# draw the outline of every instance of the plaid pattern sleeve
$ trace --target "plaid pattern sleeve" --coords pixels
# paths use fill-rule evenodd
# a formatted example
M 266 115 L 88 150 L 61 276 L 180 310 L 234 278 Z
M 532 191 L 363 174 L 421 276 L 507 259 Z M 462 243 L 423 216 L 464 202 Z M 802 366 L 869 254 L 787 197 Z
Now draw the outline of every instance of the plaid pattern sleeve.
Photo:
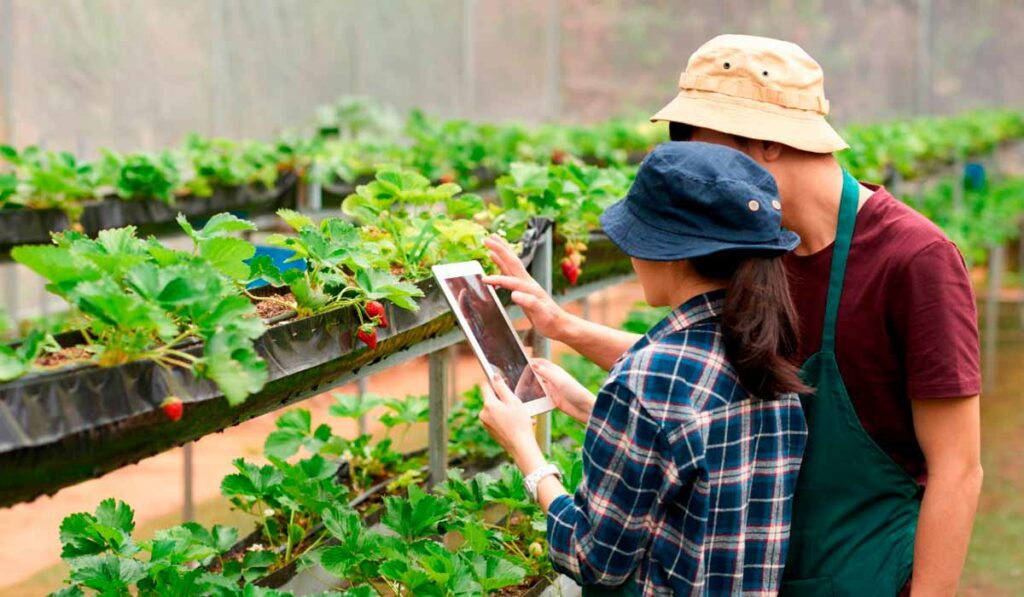
M 803 451 L 806 427 L 797 395 L 783 395 L 764 401 L 745 392 L 725 355 L 720 328 L 721 292 L 701 295 L 682 305 L 656 326 L 617 362 L 599 395 L 587 428 L 583 451 L 584 476 L 575 496 L 560 496 L 549 506 L 548 523 L 549 554 L 556 569 L 583 584 L 612 586 L 634 581 L 644 595 L 766 595 L 778 593 L 788 539 L 792 495 Z

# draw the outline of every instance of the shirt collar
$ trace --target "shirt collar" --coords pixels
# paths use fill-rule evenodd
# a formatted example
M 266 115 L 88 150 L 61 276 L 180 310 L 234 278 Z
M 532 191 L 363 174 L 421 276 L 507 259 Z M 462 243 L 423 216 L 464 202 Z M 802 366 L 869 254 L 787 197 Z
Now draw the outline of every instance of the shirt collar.
M 688 328 L 705 321 L 719 318 L 724 304 L 725 290 L 719 289 L 698 295 L 688 300 L 670 312 L 667 316 L 652 327 L 646 335 L 650 342 L 656 342 L 668 334 Z

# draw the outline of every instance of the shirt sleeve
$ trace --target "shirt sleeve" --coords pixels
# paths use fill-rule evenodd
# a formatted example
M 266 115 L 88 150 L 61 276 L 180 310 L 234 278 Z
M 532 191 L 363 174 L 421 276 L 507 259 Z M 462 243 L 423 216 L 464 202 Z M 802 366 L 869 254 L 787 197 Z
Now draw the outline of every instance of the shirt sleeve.
M 918 253 L 908 265 L 900 284 L 900 292 L 894 293 L 893 324 L 901 341 L 906 373 L 906 390 L 911 399 L 945 398 L 977 395 L 981 389 L 980 356 L 976 303 L 968 272 L 960 252 L 952 242 L 943 240 L 931 244 Z
M 547 534 L 550 557 L 555 569 L 584 585 L 618 586 L 629 578 L 648 549 L 652 533 L 661 516 L 659 507 L 680 485 L 680 471 L 675 462 L 674 453 L 662 425 L 656 421 L 626 387 L 614 382 L 602 388 L 598 396 L 584 443 L 582 480 L 574 496 L 562 495 L 551 503 L 547 519 Z M 678 441 L 689 442 L 700 435 L 695 433 Z M 703 455 L 703 446 L 687 452 Z M 696 457 L 690 460 L 695 468 Z

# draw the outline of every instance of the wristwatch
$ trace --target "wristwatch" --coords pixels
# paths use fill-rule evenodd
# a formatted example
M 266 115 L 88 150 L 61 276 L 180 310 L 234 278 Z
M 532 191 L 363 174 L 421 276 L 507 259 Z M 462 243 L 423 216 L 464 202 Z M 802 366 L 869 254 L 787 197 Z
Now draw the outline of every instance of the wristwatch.
M 559 469 L 554 464 L 546 464 L 539 467 L 529 474 L 524 477 L 524 486 L 527 492 L 535 502 L 538 498 L 537 493 L 538 489 L 538 485 L 541 480 L 552 475 L 557 476 L 561 481 L 562 475 Z

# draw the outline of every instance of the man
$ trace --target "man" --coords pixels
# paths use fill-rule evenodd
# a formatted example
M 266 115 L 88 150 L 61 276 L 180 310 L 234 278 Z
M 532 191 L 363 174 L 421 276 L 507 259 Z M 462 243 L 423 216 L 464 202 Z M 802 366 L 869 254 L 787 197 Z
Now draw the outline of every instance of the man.
M 810 433 L 795 500 L 783 595 L 897 595 L 952 595 L 956 592 L 981 488 L 979 395 L 980 373 L 976 310 L 968 273 L 958 250 L 935 226 L 880 187 L 859 184 L 845 173 L 832 154 L 848 147 L 825 119 L 829 109 L 819 65 L 796 44 L 753 36 L 725 35 L 711 40 L 693 54 L 680 78 L 678 96 L 651 119 L 669 122 L 672 140 L 721 143 L 743 151 L 775 175 L 781 198 L 784 225 L 801 236 L 801 244 L 786 262 L 801 323 L 804 373 L 817 392 L 803 398 Z M 487 280 L 514 290 L 513 299 L 522 306 L 540 332 L 563 330 L 555 337 L 608 368 L 637 338 L 569 316 L 505 260 L 504 275 Z M 493 240 L 488 243 L 494 253 L 506 252 Z

